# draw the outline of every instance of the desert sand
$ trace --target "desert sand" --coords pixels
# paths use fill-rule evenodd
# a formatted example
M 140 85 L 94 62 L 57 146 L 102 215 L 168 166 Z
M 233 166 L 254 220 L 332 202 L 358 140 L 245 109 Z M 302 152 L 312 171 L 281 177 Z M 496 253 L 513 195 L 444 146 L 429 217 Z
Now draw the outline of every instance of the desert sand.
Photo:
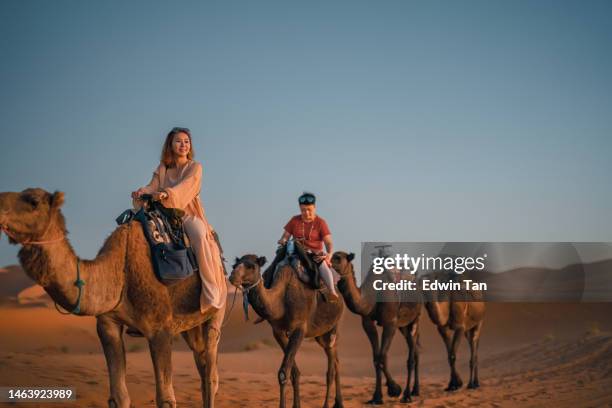
M 481 341 L 480 366 L 481 389 L 475 390 L 462 389 L 451 394 L 444 391 L 449 375 L 444 346 L 425 313 L 421 319 L 421 354 L 420 365 L 421 395 L 410 405 L 428 407 L 508 406 L 561 407 L 612 406 L 612 303 L 527 304 L 515 303 L 489 304 Z M 94 318 L 61 315 L 53 307 L 23 276 L 18 267 L 7 267 L 1 275 L 2 296 L 0 306 L 0 386 L 69 386 L 77 388 L 77 403 L 48 403 L 39 405 L 46 407 L 78 406 L 83 407 L 106 407 L 108 384 L 105 362 L 96 334 Z M 218 407 L 274 407 L 278 405 L 277 371 L 282 355 L 272 337 L 267 323 L 255 324 L 243 320 L 239 297 L 223 331 L 219 355 L 220 385 L 217 401 Z M 374 384 L 370 347 L 357 317 L 346 311 L 340 327 L 339 351 L 345 407 L 361 407 L 371 396 Z M 135 407 L 154 407 L 154 380 L 146 340 L 127 337 L 128 387 Z M 301 373 L 302 407 L 322 407 L 325 388 L 325 355 L 314 341 L 306 340 L 298 354 L 297 360 Z M 176 338 L 173 355 L 174 383 L 179 407 L 201 407 L 199 378 L 191 355 L 182 339 Z M 406 346 L 401 336 L 396 335 L 390 354 L 391 370 L 397 382 L 404 386 L 406 373 Z M 464 340 L 459 350 L 458 367 L 466 384 L 468 374 L 468 347 Z M 385 407 L 400 407 L 399 399 L 385 396 Z M 29 408 L 37 405 L 32 403 L 23 403 Z

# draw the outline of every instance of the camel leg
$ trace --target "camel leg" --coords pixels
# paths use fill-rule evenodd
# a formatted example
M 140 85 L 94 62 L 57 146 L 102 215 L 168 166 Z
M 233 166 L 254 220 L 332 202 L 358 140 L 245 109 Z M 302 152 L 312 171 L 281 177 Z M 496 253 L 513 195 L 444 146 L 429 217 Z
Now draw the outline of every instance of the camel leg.
M 343 408 L 343 399 L 341 391 L 342 387 L 341 388 L 340 373 L 339 360 L 337 344 L 338 338 L 338 328 L 339 327 L 335 326 L 334 331 L 334 337 L 331 347 L 333 351 L 334 356 L 335 380 L 335 402 L 333 408 Z
M 470 379 L 467 389 L 475 389 L 479 387 L 478 370 L 478 349 L 480 334 L 482 326 L 482 320 L 477 326 L 466 332 L 466 336 L 470 345 Z
M 206 398 L 204 401 L 204 408 L 213 408 L 215 397 L 219 387 L 218 364 L 218 346 L 220 339 L 220 325 L 217 318 L 213 318 L 213 319 L 203 324 L 203 331 L 206 350 L 204 354 L 205 356 L 206 371 L 205 384 Z M 223 314 L 220 315 L 222 318 Z
M 384 326 L 383 327 L 381 345 L 381 349 L 379 357 L 379 361 L 383 372 L 386 378 L 387 394 L 391 397 L 398 397 L 402 392 L 401 386 L 394 381 L 388 368 L 388 351 L 391 345 L 392 340 L 397 330 L 397 326 L 394 324 L 389 324 Z
M 156 403 L 158 408 L 167 408 L 165 407 L 176 408 L 176 403 L 172 381 L 172 365 L 171 361 L 172 343 L 172 335 L 167 331 L 161 331 L 154 334 L 149 340 L 149 348 L 154 368 L 156 383 Z
M 454 391 L 460 388 L 463 384 L 459 374 L 456 369 L 456 355 L 460 340 L 463 334 L 463 330 L 459 329 L 455 330 L 451 341 L 450 336 L 450 331 L 446 331 L 445 343 L 447 343 L 448 359 L 449 364 L 451 372 L 451 376 L 449 384 L 445 391 Z M 447 342 L 446 340 L 450 340 Z
M 332 330 L 316 338 L 317 342 L 322 346 L 326 354 L 328 363 L 326 379 L 326 393 L 323 407 L 327 408 L 332 382 L 335 382 L 335 393 L 336 391 L 334 408 L 339 408 L 343 407 L 343 399 L 341 393 L 339 366 L 339 362 L 337 350 L 337 327 L 334 327 Z
M 400 327 L 399 329 L 404 336 L 406 340 L 408 348 L 407 373 L 407 380 L 403 395 L 400 401 L 402 403 L 412 402 L 411 395 L 418 395 L 418 371 L 416 368 L 416 363 L 418 352 L 417 346 L 418 332 L 418 322 L 414 322 L 408 326 Z M 413 370 L 415 375 L 413 394 L 410 393 L 411 377 Z M 417 394 L 414 394 L 415 390 Z
M 417 327 L 415 329 L 416 334 L 413 337 L 414 345 L 415 349 L 414 358 L 414 374 L 415 378 L 413 388 L 411 394 L 413 396 L 420 396 L 419 369 L 419 356 L 420 352 L 419 347 L 420 349 L 419 338 L 420 334 L 419 331 L 418 322 L 416 323 Z
M 291 372 L 291 378 L 293 390 L 293 408 L 300 408 L 300 397 L 299 386 L 300 372 L 296 363 L 294 362 Z M 287 335 L 283 332 L 279 330 L 273 330 L 273 334 L 275 339 L 284 352 L 288 343 L 288 339 Z
M 293 331 L 289 337 L 287 347 L 285 348 L 283 361 L 278 373 L 278 378 L 280 389 L 280 408 L 285 408 L 285 387 L 287 380 L 287 373 L 291 370 L 295 362 L 295 356 L 303 340 L 305 332 L 304 328 L 298 328 Z
M 110 396 L 108 402 L 109 408 L 130 408 L 130 399 L 126 383 L 126 365 L 125 352 L 122 334 L 123 326 L 109 318 L 103 315 L 97 317 L 97 332 L 103 348 L 109 374 L 110 388 Z
M 362 317 L 362 326 L 367 335 L 371 345 L 376 378 L 376 381 L 374 393 L 372 397 L 367 403 L 368 404 L 383 405 L 382 390 L 382 369 L 378 363 L 379 347 L 378 333 L 374 321 L 368 317 Z
M 201 380 L 201 384 L 202 402 L 206 401 L 206 387 L 205 383 L 206 373 L 206 363 L 204 354 L 205 352 L 205 345 L 202 326 L 197 326 L 189 330 L 181 333 L 181 334 L 190 348 L 193 352 L 194 358 Z
M 218 375 L 216 365 L 217 357 L 218 332 L 210 321 L 200 326 L 197 326 L 185 332 L 181 333 L 189 346 L 192 349 L 197 368 L 201 379 L 201 387 L 203 406 L 207 408 L 214 408 L 214 401 L 218 386 Z

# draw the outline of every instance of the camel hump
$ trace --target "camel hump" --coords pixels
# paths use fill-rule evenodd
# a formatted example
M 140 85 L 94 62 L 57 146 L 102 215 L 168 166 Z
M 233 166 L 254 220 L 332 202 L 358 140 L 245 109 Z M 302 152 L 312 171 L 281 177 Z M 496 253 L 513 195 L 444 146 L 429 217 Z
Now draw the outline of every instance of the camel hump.
M 286 268 L 290 270 L 290 273 L 294 274 L 298 279 L 300 281 L 311 289 L 314 290 L 320 290 L 322 286 L 320 283 L 320 279 L 319 275 L 318 270 L 311 270 L 302 263 L 300 259 L 294 258 L 287 258 L 282 261 L 277 265 L 276 269 L 277 273 L 282 268 Z
M 289 241 L 286 244 L 278 248 L 275 258 L 263 274 L 266 287 L 270 288 L 272 284 L 276 280 L 280 270 L 285 267 L 291 268 L 291 272 L 303 283 L 314 290 L 318 289 L 322 287 L 317 264 L 311 256 L 302 245 L 298 242 Z M 289 242 L 293 245 L 290 252 L 287 247 Z

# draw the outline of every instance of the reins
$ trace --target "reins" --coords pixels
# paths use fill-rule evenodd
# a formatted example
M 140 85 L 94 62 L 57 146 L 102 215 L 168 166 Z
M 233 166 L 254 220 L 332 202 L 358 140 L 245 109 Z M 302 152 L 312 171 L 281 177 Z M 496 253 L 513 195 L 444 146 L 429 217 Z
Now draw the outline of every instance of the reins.
M 85 281 L 80 278 L 80 258 L 77 256 L 76 269 L 76 279 L 74 284 L 78 289 L 77 301 L 75 306 L 72 310 L 65 312 L 61 311 L 57 303 L 54 300 L 54 306 L 59 313 L 65 315 L 72 314 L 79 315 L 81 311 L 81 302 L 83 287 L 85 285 Z M 65 235 L 55 239 L 34 241 L 30 240 L 20 241 L 9 231 L 7 226 L 2 225 L 0 228 L 9 238 L 22 245 L 44 245 L 59 242 L 65 240 Z M 46 235 L 50 228 L 52 223 L 50 220 L 42 236 Z
M 2 231 L 10 238 L 14 241 L 22 245 L 41 245 L 53 243 L 61 241 L 65 239 L 65 235 L 58 238 L 50 240 L 34 241 L 31 240 L 21 241 L 14 236 L 9 230 L 7 226 L 3 225 L 0 225 L 0 231 Z M 41 236 L 45 236 L 49 230 L 51 226 L 51 219 L 46 227 L 44 232 Z
M 78 288 L 78 292 L 77 301 L 75 307 L 71 310 L 66 312 L 62 312 L 55 301 L 54 302 L 55 307 L 57 311 L 61 314 L 65 315 L 72 314 L 79 315 L 81 311 L 80 309 L 82 293 L 82 289 L 86 282 L 80 278 L 80 258 L 77 257 L 77 278 L 74 284 Z

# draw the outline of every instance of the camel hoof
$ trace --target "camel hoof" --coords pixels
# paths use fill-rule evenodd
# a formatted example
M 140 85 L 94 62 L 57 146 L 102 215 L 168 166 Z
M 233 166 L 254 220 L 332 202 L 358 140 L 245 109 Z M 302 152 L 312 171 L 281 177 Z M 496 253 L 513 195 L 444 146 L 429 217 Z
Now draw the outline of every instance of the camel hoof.
M 344 408 L 343 402 L 340 402 L 336 401 L 333 406 L 333 408 Z
M 380 398 L 374 398 L 366 402 L 367 405 L 383 405 L 383 399 L 379 397 Z
M 159 407 L 160 408 L 176 408 L 176 402 L 171 400 L 165 400 L 167 401 L 163 401 Z
M 467 387 L 469 389 L 478 389 L 479 387 L 479 383 L 477 382 L 472 382 L 474 383 L 469 383 Z
M 412 402 L 412 400 L 410 396 L 411 395 L 405 395 L 400 399 L 400 403 L 408 403 Z
M 402 388 L 396 383 L 390 383 L 388 384 L 387 385 L 387 392 L 390 397 L 398 397 L 400 394 L 401 396 Z
M 108 402 L 108 407 L 111 408 L 117 408 L 119 407 L 117 403 L 114 399 L 109 399 Z
M 411 395 L 414 396 L 419 396 L 420 394 L 420 392 L 418 388 L 416 388 L 412 390 Z

